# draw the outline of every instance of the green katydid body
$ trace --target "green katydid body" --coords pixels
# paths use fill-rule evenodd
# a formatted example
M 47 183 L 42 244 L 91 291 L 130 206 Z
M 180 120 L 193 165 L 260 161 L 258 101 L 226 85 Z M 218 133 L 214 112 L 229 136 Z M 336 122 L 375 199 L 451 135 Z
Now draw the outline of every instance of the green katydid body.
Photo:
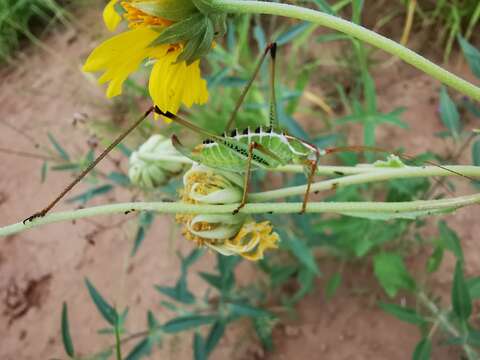
M 245 173 L 246 167 L 249 156 L 249 144 L 255 144 L 258 148 L 253 149 L 251 164 L 251 170 L 261 168 L 268 169 L 272 169 L 282 165 L 295 163 L 304 165 L 310 160 L 314 160 L 316 156 L 317 148 L 301 140 L 289 135 L 284 132 L 280 132 L 268 127 L 259 127 L 253 131 L 249 128 L 242 131 L 234 129 L 229 136 L 225 133 L 223 137 L 217 136 L 208 139 L 196 147 L 191 153 L 186 155 L 197 162 L 210 167 L 232 172 Z

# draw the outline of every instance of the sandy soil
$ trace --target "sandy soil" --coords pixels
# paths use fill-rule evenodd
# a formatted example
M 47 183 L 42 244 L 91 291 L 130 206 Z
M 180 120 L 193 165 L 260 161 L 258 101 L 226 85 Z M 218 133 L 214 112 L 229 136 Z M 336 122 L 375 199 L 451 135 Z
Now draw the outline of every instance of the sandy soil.
M 106 297 L 120 308 L 130 306 L 128 325 L 134 331 L 144 329 L 146 309 L 151 309 L 161 321 L 169 318 L 159 304 L 159 297 L 152 284 L 172 285 L 178 276 L 178 261 L 174 254 L 177 248 L 185 254 L 192 249 L 191 245 L 174 234 L 173 239 L 165 229 L 172 229 L 171 217 L 158 217 L 138 255 L 133 260 L 129 257 L 135 225 L 134 217 L 114 216 L 90 221 L 51 225 L 0 240 L 0 360 L 64 358 L 60 333 L 61 302 L 68 301 L 73 337 L 77 349 L 84 354 L 100 349 L 110 344 L 111 340 L 96 334 L 96 330 L 104 325 L 88 296 L 83 280 L 87 276 Z M 297 307 L 298 317 L 285 319 L 275 330 L 276 352 L 266 355 L 255 341 L 248 326 L 242 323 L 229 332 L 211 358 L 254 359 L 408 359 L 419 337 L 416 329 L 385 314 L 375 307 L 375 301 L 384 297 L 372 277 L 371 269 L 364 265 L 353 265 L 346 270 L 346 282 L 332 301 L 326 302 L 321 289 L 306 297 Z M 91 118 L 109 117 L 111 104 L 104 99 L 102 91 L 80 72 L 81 61 L 98 41 L 102 33 L 98 26 L 99 12 L 79 17 L 80 27 L 59 32 L 44 41 L 55 54 L 33 49 L 28 51 L 15 70 L 3 72 L 0 93 L 0 148 L 34 152 L 34 145 L 29 137 L 46 144 L 46 132 L 51 132 L 73 152 L 87 149 L 85 134 L 72 126 L 72 120 L 81 112 Z M 411 125 L 409 137 L 402 136 L 401 131 L 387 128 L 380 133 L 380 141 L 390 146 L 403 145 L 412 152 L 441 149 L 443 143 L 432 136 L 440 127 L 432 97 L 439 85 L 403 64 L 395 64 L 387 79 L 385 70 L 376 71 L 380 109 L 389 111 L 400 105 L 408 108 L 403 118 Z M 0 153 L 0 225 L 16 222 L 44 206 L 68 181 L 64 173 L 50 173 L 45 184 L 40 183 L 41 161 Z M 458 212 L 447 221 L 462 236 L 468 275 L 480 274 L 480 254 L 475 234 L 480 234 L 480 225 L 476 220 L 476 209 L 472 208 Z M 163 351 L 154 353 L 152 359 L 191 359 L 190 336 L 182 336 L 166 341 Z M 436 288 L 447 302 L 454 260 L 448 256 L 435 278 Z M 446 347 L 435 346 L 435 359 L 457 359 L 460 354 Z M 195 265 L 195 269 L 211 268 L 215 255 L 209 254 Z M 420 250 L 408 264 L 413 268 L 420 266 L 426 255 Z M 129 194 L 118 192 L 102 202 L 130 200 Z M 205 286 L 193 275 L 190 281 L 192 289 L 200 292 Z M 246 264 L 241 276 L 246 280 L 253 275 Z M 332 263 L 320 264 L 326 275 L 334 267 Z M 453 70 L 472 79 L 463 66 Z M 70 207 L 61 203 L 57 210 Z M 470 162 L 467 155 L 462 161 Z

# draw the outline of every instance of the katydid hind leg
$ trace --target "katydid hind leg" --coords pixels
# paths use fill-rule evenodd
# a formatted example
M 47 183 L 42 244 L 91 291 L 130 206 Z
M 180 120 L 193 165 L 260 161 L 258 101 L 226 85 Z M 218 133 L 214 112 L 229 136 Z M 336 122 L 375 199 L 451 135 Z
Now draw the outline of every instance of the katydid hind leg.
M 71 183 L 49 204 L 45 208 L 29 217 L 22 222 L 25 224 L 34 220 L 34 219 L 43 217 L 69 192 L 89 173 L 120 143 L 135 129 L 154 111 L 154 107 L 152 106 L 131 126 L 124 132 L 113 141 L 103 152 L 79 174 L 75 180 Z
M 315 160 L 308 160 L 308 161 L 310 168 L 309 174 L 307 180 L 307 187 L 305 192 L 301 210 L 300 214 L 304 214 L 306 210 L 312 184 L 319 164 L 320 156 L 320 152 L 317 147 L 315 153 Z
M 248 147 L 248 154 L 246 166 L 246 170 L 244 176 L 244 185 L 242 199 L 240 204 L 233 212 L 234 216 L 236 214 L 245 206 L 248 199 L 248 190 L 250 181 L 252 164 L 254 153 L 255 148 L 257 148 L 258 144 L 254 142 L 251 142 Z

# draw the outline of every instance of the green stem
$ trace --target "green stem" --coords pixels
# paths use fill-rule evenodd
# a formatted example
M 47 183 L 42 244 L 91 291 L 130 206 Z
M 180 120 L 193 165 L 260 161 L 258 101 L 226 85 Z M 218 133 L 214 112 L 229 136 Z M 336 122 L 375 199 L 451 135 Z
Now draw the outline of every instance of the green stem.
M 376 167 L 364 167 L 378 170 L 369 172 L 359 173 L 354 175 L 322 181 L 312 184 L 311 188 L 311 192 L 337 189 L 345 186 L 375 182 L 396 179 L 441 176 L 451 176 L 452 172 L 446 170 L 438 167 L 429 166 L 427 167 L 382 168 Z M 249 201 L 259 202 L 286 197 L 305 194 L 306 189 L 306 185 L 300 185 L 281 189 L 251 194 L 249 196 Z M 469 177 L 480 178 L 480 167 L 472 166 L 444 166 L 446 168 Z
M 238 204 L 220 205 L 194 205 L 181 202 L 133 202 L 99 206 L 77 210 L 53 213 L 24 224 L 22 222 L 0 228 L 0 237 L 7 236 L 40 226 L 52 223 L 75 220 L 88 217 L 136 211 L 153 211 L 166 214 L 188 213 L 197 214 L 221 214 L 231 213 L 237 208 Z M 307 213 L 325 213 L 348 214 L 354 216 L 377 214 L 381 216 L 387 214 L 401 218 L 406 215 L 417 212 L 424 212 L 447 211 L 466 206 L 480 203 L 480 194 L 471 195 L 447 199 L 422 201 L 398 202 L 320 202 L 308 203 Z M 246 214 L 257 214 L 272 213 L 281 214 L 300 213 L 303 203 L 252 203 L 246 205 L 240 212 Z
M 441 82 L 474 99 L 480 101 L 480 88 L 451 73 L 420 55 L 396 42 L 363 27 L 346 20 L 319 11 L 292 5 L 272 2 L 260 1 L 234 0 L 211 0 L 211 6 L 220 12 L 235 13 L 265 14 L 283 16 L 307 21 L 336 30 L 349 35 L 383 50 L 401 59 Z
M 453 325 L 445 314 L 445 313 L 441 311 L 434 302 L 432 302 L 424 292 L 420 292 L 418 296 L 419 299 L 428 310 L 435 316 L 442 327 L 451 335 L 456 338 L 461 336 L 461 335 L 457 328 Z M 478 355 L 475 351 L 471 346 L 467 344 L 463 344 L 463 348 L 469 360 L 478 359 Z

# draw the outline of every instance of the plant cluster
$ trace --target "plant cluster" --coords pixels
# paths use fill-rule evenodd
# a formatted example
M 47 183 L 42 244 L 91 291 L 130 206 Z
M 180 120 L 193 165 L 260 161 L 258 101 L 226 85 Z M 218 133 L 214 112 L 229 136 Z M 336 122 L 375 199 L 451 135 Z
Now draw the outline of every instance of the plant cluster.
M 101 44 L 86 61 L 84 71 L 102 71 L 99 83 L 108 83 L 107 96 L 144 96 L 160 109 L 162 120 L 174 120 L 159 133 L 150 124 L 141 124 L 136 139 L 128 145 L 121 143 L 115 149 L 130 162 L 128 172 L 119 168 L 106 174 L 95 168 L 85 178 L 92 188 L 66 201 L 85 205 L 92 199 L 122 187 L 142 195 L 144 202 L 110 205 L 37 217 L 28 222 L 0 228 L 0 237 L 50 222 L 105 214 L 138 211 L 138 227 L 133 238 L 131 257 L 139 251 L 158 213 L 174 213 L 186 239 L 191 240 L 193 250 L 188 256 L 179 255 L 181 274 L 174 286 L 155 285 L 165 310 L 171 311 L 174 317 L 161 324 L 152 311 L 147 311 L 145 332 L 131 332 L 128 328 L 128 309 L 117 309 L 88 278 L 85 285 L 98 311 L 109 326 L 99 332 L 113 337 L 115 345 L 83 357 L 75 348 L 75 325 L 69 322 L 66 303 L 62 312 L 62 336 L 66 354 L 73 359 L 140 359 L 152 353 L 170 335 L 191 331 L 194 359 L 207 359 L 232 323 L 247 318 L 262 344 L 268 351 L 273 348 L 272 330 L 283 318 L 277 306 L 290 310 L 321 282 L 329 299 L 342 284 L 344 264 L 359 259 L 372 265 L 374 275 L 390 300 L 379 303 L 380 308 L 401 320 L 419 326 L 422 336 L 413 352 L 413 359 L 430 359 L 433 344 L 440 337 L 443 344 L 460 346 L 468 359 L 476 359 L 480 339 L 471 303 L 480 297 L 480 277 L 467 278 L 464 273 L 465 262 L 460 239 L 444 221 L 437 221 L 438 235 L 426 238 L 422 232 L 428 216 L 450 213 L 463 206 L 480 202 L 479 194 L 453 198 L 448 196 L 455 185 L 444 178 L 455 174 L 477 179 L 480 175 L 480 140 L 462 121 L 462 114 L 479 117 L 480 90 L 397 44 L 359 26 L 364 9 L 363 1 L 340 1 L 332 5 L 322 0 L 304 2 L 315 10 L 271 2 L 227 0 L 123 1 L 111 0 L 104 11 L 104 20 L 111 31 L 125 19 L 128 28 Z M 252 176 L 252 192 L 244 209 L 233 215 L 244 191 L 243 175 L 238 172 L 197 166 L 165 137 L 183 133 L 182 122 L 175 121 L 181 105 L 191 109 L 184 111 L 193 125 L 221 135 L 229 120 L 224 114 L 234 114 L 237 129 L 266 127 L 266 120 L 274 115 L 289 134 L 337 155 L 340 166 L 319 165 L 316 173 L 330 178 L 311 184 L 312 193 L 327 191 L 321 202 L 308 202 L 306 214 L 287 216 L 281 214 L 298 213 L 306 186 L 303 164 L 278 166 L 274 172 L 258 171 Z M 458 100 L 443 86 L 439 93 L 439 116 L 446 130 L 436 135 L 455 145 L 448 160 L 430 152 L 412 157 L 396 150 L 385 161 L 373 161 L 378 129 L 385 126 L 409 128 L 401 117 L 403 107 L 384 113 L 377 105 L 377 92 L 370 67 L 372 60 L 368 43 L 390 52 L 470 97 Z M 267 89 L 270 83 L 268 68 L 254 65 L 250 59 L 268 47 L 269 39 L 274 39 L 281 53 L 288 48 L 288 58 L 305 58 L 312 38 L 318 42 L 341 41 L 350 61 L 347 65 L 351 76 L 340 81 L 330 74 L 318 74 L 319 59 L 309 59 L 300 67 L 279 57 L 281 70 L 276 89 L 278 102 L 270 107 Z M 76 159 L 50 134 L 51 148 L 45 149 L 47 157 L 40 176 L 44 182 L 50 170 L 79 173 L 95 159 L 95 149 Z M 457 264 L 452 278 L 451 305 L 440 304 L 429 287 L 429 276 L 440 267 L 445 252 L 454 254 Z M 204 246 L 218 252 L 215 270 L 196 274 L 209 286 L 205 293 L 196 294 L 187 284 L 192 265 L 204 254 Z M 415 245 L 433 249 L 421 273 L 412 274 L 405 265 L 405 258 Z M 480 52 L 467 40 L 459 35 L 458 42 L 473 73 L 480 79 Z M 252 261 L 259 276 L 245 285 L 238 282 L 237 266 L 244 260 Z M 337 260 L 338 270 L 324 280 L 317 256 L 320 251 Z M 300 112 L 322 120 L 325 131 L 319 134 L 295 119 Z M 361 129 L 364 148 L 348 147 L 346 128 Z M 437 166 L 437 162 L 454 162 L 468 149 L 472 150 L 473 166 Z M 140 65 L 149 79 L 148 92 L 144 83 L 126 79 Z M 314 81 L 325 85 L 324 97 L 313 94 L 310 87 Z M 294 24 L 258 14 L 282 15 L 302 20 Z M 392 301 L 399 293 L 408 295 L 409 306 L 400 306 Z M 351 22 L 340 18 L 341 9 L 351 6 Z M 344 33 L 320 34 L 315 31 L 321 25 Z M 264 184 L 273 181 L 280 183 L 278 190 L 265 190 Z M 202 140 L 202 133 L 190 137 L 192 147 Z M 258 70 L 259 80 L 250 84 L 251 74 Z M 200 73 L 200 60 L 204 63 L 209 76 Z M 245 98 L 238 114 L 237 98 Z M 291 202 L 276 203 L 283 198 L 295 199 Z M 253 85 L 248 93 L 243 90 L 246 85 Z M 434 175 L 443 178 L 431 184 Z M 175 202 L 180 187 L 180 201 Z M 363 158 L 368 164 L 358 165 Z

